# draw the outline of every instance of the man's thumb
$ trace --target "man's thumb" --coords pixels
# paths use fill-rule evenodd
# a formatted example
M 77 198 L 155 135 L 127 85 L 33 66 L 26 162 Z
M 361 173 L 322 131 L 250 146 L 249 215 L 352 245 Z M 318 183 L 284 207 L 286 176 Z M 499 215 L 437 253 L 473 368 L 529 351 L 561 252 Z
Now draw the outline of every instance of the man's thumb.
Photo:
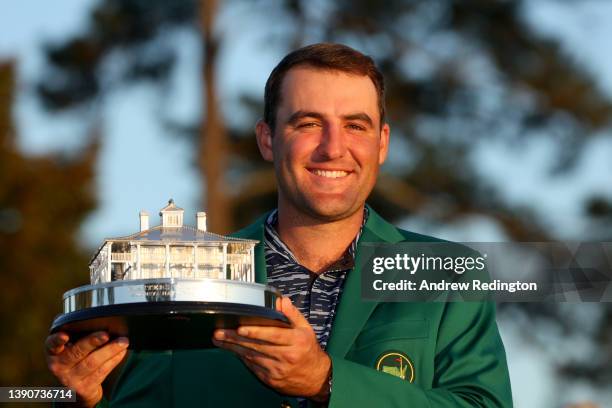
M 308 322 L 302 314 L 292 303 L 289 297 L 282 297 L 281 302 L 281 310 L 284 315 L 288 318 L 290 322 L 294 327 L 307 325 L 309 326 Z

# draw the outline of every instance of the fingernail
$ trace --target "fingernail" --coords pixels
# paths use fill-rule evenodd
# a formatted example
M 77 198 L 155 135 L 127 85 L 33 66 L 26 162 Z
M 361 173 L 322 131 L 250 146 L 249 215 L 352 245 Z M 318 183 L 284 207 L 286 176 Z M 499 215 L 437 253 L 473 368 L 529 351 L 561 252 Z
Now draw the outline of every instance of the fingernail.
M 243 327 L 239 327 L 237 331 L 238 334 L 242 336 L 247 336 L 249 332 L 247 331 L 249 330 Z
M 106 333 L 102 332 L 98 333 L 97 333 L 95 337 L 99 342 L 104 343 L 104 342 L 108 341 L 108 336 Z
M 216 330 L 214 334 L 215 339 L 219 340 L 223 340 L 225 337 L 225 332 L 222 330 Z
M 125 337 L 118 337 L 115 341 L 119 346 L 124 347 L 128 347 L 129 345 L 129 339 Z

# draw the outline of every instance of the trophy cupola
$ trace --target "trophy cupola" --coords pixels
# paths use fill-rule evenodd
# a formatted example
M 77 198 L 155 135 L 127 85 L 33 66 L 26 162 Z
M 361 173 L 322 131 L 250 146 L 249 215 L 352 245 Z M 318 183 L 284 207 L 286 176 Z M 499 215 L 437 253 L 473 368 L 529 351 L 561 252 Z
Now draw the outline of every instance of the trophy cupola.
M 179 228 L 183 226 L 183 216 L 184 210 L 176 206 L 173 199 L 170 199 L 167 206 L 166 206 L 160 210 L 160 215 L 162 222 L 162 227 Z

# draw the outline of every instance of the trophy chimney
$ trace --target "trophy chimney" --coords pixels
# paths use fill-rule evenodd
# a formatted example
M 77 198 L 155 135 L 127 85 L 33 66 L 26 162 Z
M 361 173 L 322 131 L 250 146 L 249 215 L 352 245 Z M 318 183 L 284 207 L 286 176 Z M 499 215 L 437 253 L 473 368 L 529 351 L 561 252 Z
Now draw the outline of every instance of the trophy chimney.
M 140 232 L 145 231 L 149 229 L 149 214 L 145 211 L 141 211 L 140 214 Z
M 206 212 L 197 212 L 196 215 L 196 221 L 197 229 L 202 231 L 206 231 L 207 230 L 206 221 Z

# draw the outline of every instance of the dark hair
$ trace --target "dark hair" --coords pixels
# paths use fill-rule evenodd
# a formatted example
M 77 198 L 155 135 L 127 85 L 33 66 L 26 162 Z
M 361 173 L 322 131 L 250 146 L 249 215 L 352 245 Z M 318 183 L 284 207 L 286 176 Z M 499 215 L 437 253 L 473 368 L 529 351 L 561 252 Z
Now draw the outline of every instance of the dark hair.
M 326 43 L 317 43 L 300 48 L 286 55 L 272 71 L 265 85 L 264 106 L 264 121 L 274 130 L 276 119 L 276 112 L 280 102 L 282 82 L 287 72 L 292 68 L 298 66 L 305 66 L 317 69 L 339 71 L 369 77 L 373 83 L 377 92 L 378 104 L 381 126 L 385 119 L 384 82 L 382 73 L 377 69 L 372 58 L 342 44 Z

